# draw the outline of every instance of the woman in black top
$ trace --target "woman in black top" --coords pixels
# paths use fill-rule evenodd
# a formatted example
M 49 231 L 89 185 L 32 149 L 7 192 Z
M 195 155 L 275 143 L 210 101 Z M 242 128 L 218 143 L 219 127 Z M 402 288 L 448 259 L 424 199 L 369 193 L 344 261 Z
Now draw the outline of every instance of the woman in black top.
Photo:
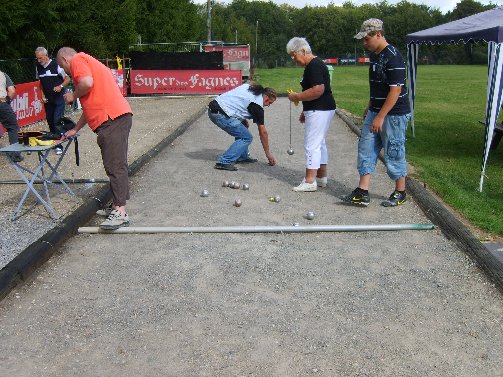
M 304 135 L 304 147 L 306 158 L 306 169 L 304 179 L 299 186 L 294 187 L 292 191 L 305 192 L 316 191 L 318 186 L 327 187 L 327 172 L 328 154 L 325 139 L 332 119 L 335 113 L 336 104 L 332 94 L 328 69 L 322 60 L 313 54 L 307 41 L 303 38 L 295 37 L 289 41 L 286 48 L 288 53 L 297 64 L 305 67 L 301 82 L 302 92 L 291 92 L 288 96 L 289 100 L 293 102 L 303 101 L 303 111 L 299 117 L 300 122 L 305 124 Z

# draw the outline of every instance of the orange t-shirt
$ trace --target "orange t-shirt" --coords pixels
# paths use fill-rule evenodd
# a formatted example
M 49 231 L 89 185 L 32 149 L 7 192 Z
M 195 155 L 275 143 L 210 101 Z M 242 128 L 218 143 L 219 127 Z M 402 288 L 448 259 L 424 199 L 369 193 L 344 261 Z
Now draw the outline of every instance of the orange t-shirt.
M 126 113 L 132 113 L 130 106 L 122 94 L 110 69 L 96 59 L 87 54 L 81 52 L 73 56 L 70 65 L 70 69 L 72 78 L 76 87 L 83 77 L 90 76 L 93 78 L 93 86 L 89 92 L 80 98 L 83 111 L 89 126 L 93 131 L 110 118 L 114 119 Z

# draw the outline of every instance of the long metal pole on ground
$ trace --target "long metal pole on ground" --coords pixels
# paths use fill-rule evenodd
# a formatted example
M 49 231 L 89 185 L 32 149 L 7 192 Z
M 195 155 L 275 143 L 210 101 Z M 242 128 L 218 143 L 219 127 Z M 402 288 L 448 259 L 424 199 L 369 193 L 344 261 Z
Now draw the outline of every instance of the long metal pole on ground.
M 434 229 L 434 224 L 381 224 L 379 225 L 320 225 L 262 226 L 227 226 L 205 227 L 124 227 L 112 231 L 103 230 L 98 227 L 80 227 L 77 233 L 98 233 L 121 234 L 148 234 L 171 233 L 299 233 L 322 232 L 351 232 L 374 231 L 422 230 L 430 230 Z
M 92 178 L 88 179 L 83 179 L 79 178 L 77 179 L 67 178 L 63 178 L 66 184 L 70 183 L 72 184 L 76 183 L 77 184 L 90 183 L 94 184 L 95 183 L 109 183 L 109 179 L 96 179 Z M 4 181 L 0 181 L 0 184 L 26 184 L 26 182 L 22 180 L 8 180 Z M 36 180 L 32 183 L 35 184 L 42 184 L 45 182 L 41 180 Z M 52 181 L 51 183 L 56 184 L 61 184 L 61 182 Z

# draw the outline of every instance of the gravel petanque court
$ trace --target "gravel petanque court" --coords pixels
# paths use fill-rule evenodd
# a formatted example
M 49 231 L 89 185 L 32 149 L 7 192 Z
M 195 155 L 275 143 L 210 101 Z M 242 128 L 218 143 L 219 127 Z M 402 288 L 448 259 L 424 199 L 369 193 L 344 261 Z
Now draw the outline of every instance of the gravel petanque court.
M 69 239 L 48 262 L 0 303 L 0 375 L 11 376 L 454 376 L 501 376 L 503 369 L 503 303 L 500 292 L 454 243 L 437 230 L 379 232 L 216 234 L 79 234 Z M 295 153 L 289 156 L 289 106 L 283 97 L 266 110 L 266 123 L 278 166 L 268 167 L 254 124 L 251 152 L 258 162 L 239 166 L 237 173 L 212 169 L 216 158 L 233 140 L 202 115 L 178 138 L 131 178 L 131 201 L 127 204 L 132 227 L 285 225 L 416 224 L 430 223 L 411 197 L 403 207 L 385 208 L 378 204 L 394 189 L 381 164 L 372 182 L 370 207 L 360 208 L 342 204 L 338 197 L 354 189 L 358 179 L 355 165 L 357 138 L 336 115 L 329 132 L 329 186 L 312 193 L 297 193 L 290 190 L 302 180 L 304 168 L 301 125 L 297 121 L 299 108 L 294 108 L 292 142 Z M 134 118 L 134 126 L 143 127 L 165 121 L 155 117 L 156 109 L 182 106 L 170 99 L 143 100 L 144 113 Z M 249 190 L 221 187 L 224 180 L 249 184 Z M 208 99 L 192 107 L 192 114 L 203 108 Z M 101 220 L 95 217 L 84 226 L 96 226 Z M 308 211 L 315 213 L 312 221 L 304 218 Z M 280 202 L 269 201 L 269 197 L 280 196 Z

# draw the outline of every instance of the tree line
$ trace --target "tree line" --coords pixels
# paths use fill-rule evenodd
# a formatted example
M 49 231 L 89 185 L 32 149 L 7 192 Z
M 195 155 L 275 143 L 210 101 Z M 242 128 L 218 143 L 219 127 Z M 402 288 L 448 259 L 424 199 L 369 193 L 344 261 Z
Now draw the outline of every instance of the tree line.
M 207 40 L 207 8 L 205 4 L 197 5 L 187 0 L 17 0 L 13 2 L 3 2 L 0 6 L 0 47 L 2 61 L 10 59 L 28 59 L 32 62 L 34 49 L 38 46 L 45 46 L 53 57 L 60 46 L 69 46 L 101 58 L 129 55 L 130 46 L 140 43 L 165 43 Z M 384 22 L 387 40 L 404 50 L 406 34 L 471 15 L 492 8 L 497 5 L 485 5 L 473 0 L 461 0 L 453 11 L 443 14 L 439 9 L 411 3 L 405 0 L 395 5 L 388 4 L 385 0 L 378 3 L 355 5 L 349 1 L 340 6 L 333 5 L 298 8 L 261 1 L 234 0 L 229 4 L 214 2 L 211 8 L 211 39 L 226 42 L 237 42 L 251 45 L 252 55 L 257 64 L 264 66 L 291 64 L 285 50 L 286 42 L 293 36 L 305 36 L 316 54 L 323 57 L 365 56 L 364 48 L 352 38 L 364 20 L 373 17 L 381 18 Z M 437 46 L 424 48 L 420 51 L 433 63 L 448 63 L 485 62 L 485 47 L 471 46 L 463 50 Z

